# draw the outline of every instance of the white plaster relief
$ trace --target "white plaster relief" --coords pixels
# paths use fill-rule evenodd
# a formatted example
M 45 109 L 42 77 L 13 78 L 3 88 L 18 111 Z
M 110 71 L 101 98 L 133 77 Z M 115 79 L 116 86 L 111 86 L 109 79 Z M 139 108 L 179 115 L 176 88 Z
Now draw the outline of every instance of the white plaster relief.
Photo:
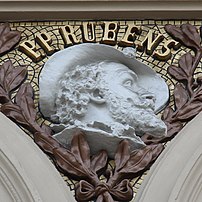
M 40 93 L 40 109 L 43 115 L 56 123 L 53 127 L 57 133 L 55 136 L 63 145 L 69 145 L 73 131 L 80 129 L 86 132 L 90 147 L 93 154 L 97 152 L 101 149 L 106 149 L 112 158 L 119 142 L 124 139 L 128 139 L 132 149 L 136 149 L 145 145 L 139 136 L 147 132 L 155 136 L 162 136 L 166 134 L 166 125 L 154 114 L 163 108 L 167 102 L 169 94 L 167 84 L 154 71 L 134 58 L 134 49 L 128 48 L 124 51 L 126 55 L 115 49 L 109 46 L 97 44 L 80 44 L 58 52 L 50 57 L 42 70 L 39 81 Z

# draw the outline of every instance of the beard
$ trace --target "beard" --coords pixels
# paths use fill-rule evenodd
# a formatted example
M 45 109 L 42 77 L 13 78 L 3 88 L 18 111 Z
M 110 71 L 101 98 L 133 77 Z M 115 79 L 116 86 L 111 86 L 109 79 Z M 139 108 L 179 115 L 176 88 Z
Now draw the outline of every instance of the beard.
M 136 134 L 140 136 L 144 135 L 145 133 L 149 133 L 153 136 L 160 137 L 165 135 L 167 129 L 165 123 L 155 115 L 154 110 L 154 109 L 151 103 L 147 102 L 144 100 L 140 102 L 134 101 L 131 99 L 120 97 L 115 96 L 109 93 L 107 96 L 108 98 L 108 103 L 107 103 L 110 114 L 114 120 L 124 125 L 128 125 L 133 128 L 134 128 Z

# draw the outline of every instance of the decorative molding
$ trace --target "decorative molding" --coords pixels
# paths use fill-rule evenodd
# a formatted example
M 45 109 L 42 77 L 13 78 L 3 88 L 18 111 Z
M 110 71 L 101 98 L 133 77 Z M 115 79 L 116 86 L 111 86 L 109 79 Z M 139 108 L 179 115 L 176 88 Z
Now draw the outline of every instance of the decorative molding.
M 202 162 L 202 146 L 200 146 L 189 160 L 185 167 L 179 176 L 169 198 L 168 202 L 174 202 L 172 201 L 181 202 L 188 201 L 197 202 L 202 200 L 202 186 L 201 188 L 202 180 L 202 172 L 201 168 Z
M 73 1 L 75 0 L 49 1 L 45 0 L 41 1 L 26 1 L 22 0 L 10 1 L 0 0 L 0 17 L 1 21 L 12 20 L 12 21 L 39 20 L 53 20 L 54 15 L 54 20 L 87 19 L 99 20 L 120 19 L 141 19 L 185 19 L 200 19 L 202 16 L 202 2 L 198 0 L 194 0 L 190 1 L 188 0 L 174 1 L 168 0 L 164 1 L 146 0 L 148 1 L 140 0 L 128 0 L 124 1 L 116 0 L 101 0 L 97 1 L 93 0 L 88 0 L 84 1 L 80 0 Z
M 1 189 L 1 196 L 3 196 L 8 195 L 6 197 L 7 201 L 12 201 L 21 202 L 26 201 L 33 202 L 35 201 L 42 202 L 42 201 L 37 191 L 30 182 L 25 173 L 20 166 L 16 160 L 9 151 L 9 150 L 4 144 L 0 143 L 0 149 L 1 147 L 0 154 L 0 180 L 1 186 L 3 186 L 7 191 Z M 10 198 L 10 200 L 7 199 Z M 4 200 L 5 202 L 5 197 Z
M 72 194 L 68 189 L 58 172 L 46 156 L 22 130 L 12 122 L 8 119 L 1 113 L 0 114 L 1 129 L 0 156 L 0 201 L 13 202 L 41 202 L 70 201 L 75 201 Z
M 138 202 L 157 202 L 155 201 L 182 202 L 186 201 L 195 202 L 200 202 L 202 199 L 201 180 L 202 173 L 201 168 L 202 156 L 202 138 L 201 133 L 202 127 L 201 123 L 202 119 L 202 113 L 201 113 L 184 127 L 174 140 L 172 141 L 162 153 L 153 166 L 149 173 L 146 177 L 137 195 L 136 200 Z

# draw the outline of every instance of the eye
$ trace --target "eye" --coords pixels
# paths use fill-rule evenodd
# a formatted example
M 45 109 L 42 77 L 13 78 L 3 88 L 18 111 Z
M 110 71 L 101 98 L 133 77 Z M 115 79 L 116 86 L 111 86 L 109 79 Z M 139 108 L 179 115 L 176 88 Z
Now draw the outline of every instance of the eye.
M 125 87 L 132 87 L 133 83 L 133 80 L 129 79 L 125 81 L 124 84 Z

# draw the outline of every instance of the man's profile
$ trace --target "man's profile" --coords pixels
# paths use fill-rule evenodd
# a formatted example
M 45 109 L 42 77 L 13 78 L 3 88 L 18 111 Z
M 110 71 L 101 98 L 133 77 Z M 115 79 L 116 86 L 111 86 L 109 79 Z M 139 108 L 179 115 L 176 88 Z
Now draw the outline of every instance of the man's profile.
M 123 139 L 127 139 L 130 143 L 132 149 L 141 148 L 144 144 L 139 136 L 147 132 L 155 136 L 163 136 L 166 132 L 166 125 L 155 115 L 155 111 L 159 110 L 166 104 L 168 97 L 168 88 L 164 81 L 152 70 L 132 57 L 128 57 L 119 51 L 107 45 L 93 44 L 82 44 L 68 48 L 53 55 L 45 65 L 40 76 L 40 109 L 43 115 L 55 123 L 55 129 L 57 133 L 54 137 L 67 146 L 70 143 L 73 132 L 77 129 L 83 130 L 87 135 L 87 140 L 91 148 L 92 153 L 95 153 L 101 149 L 106 149 L 111 157 L 113 157 L 117 144 Z

